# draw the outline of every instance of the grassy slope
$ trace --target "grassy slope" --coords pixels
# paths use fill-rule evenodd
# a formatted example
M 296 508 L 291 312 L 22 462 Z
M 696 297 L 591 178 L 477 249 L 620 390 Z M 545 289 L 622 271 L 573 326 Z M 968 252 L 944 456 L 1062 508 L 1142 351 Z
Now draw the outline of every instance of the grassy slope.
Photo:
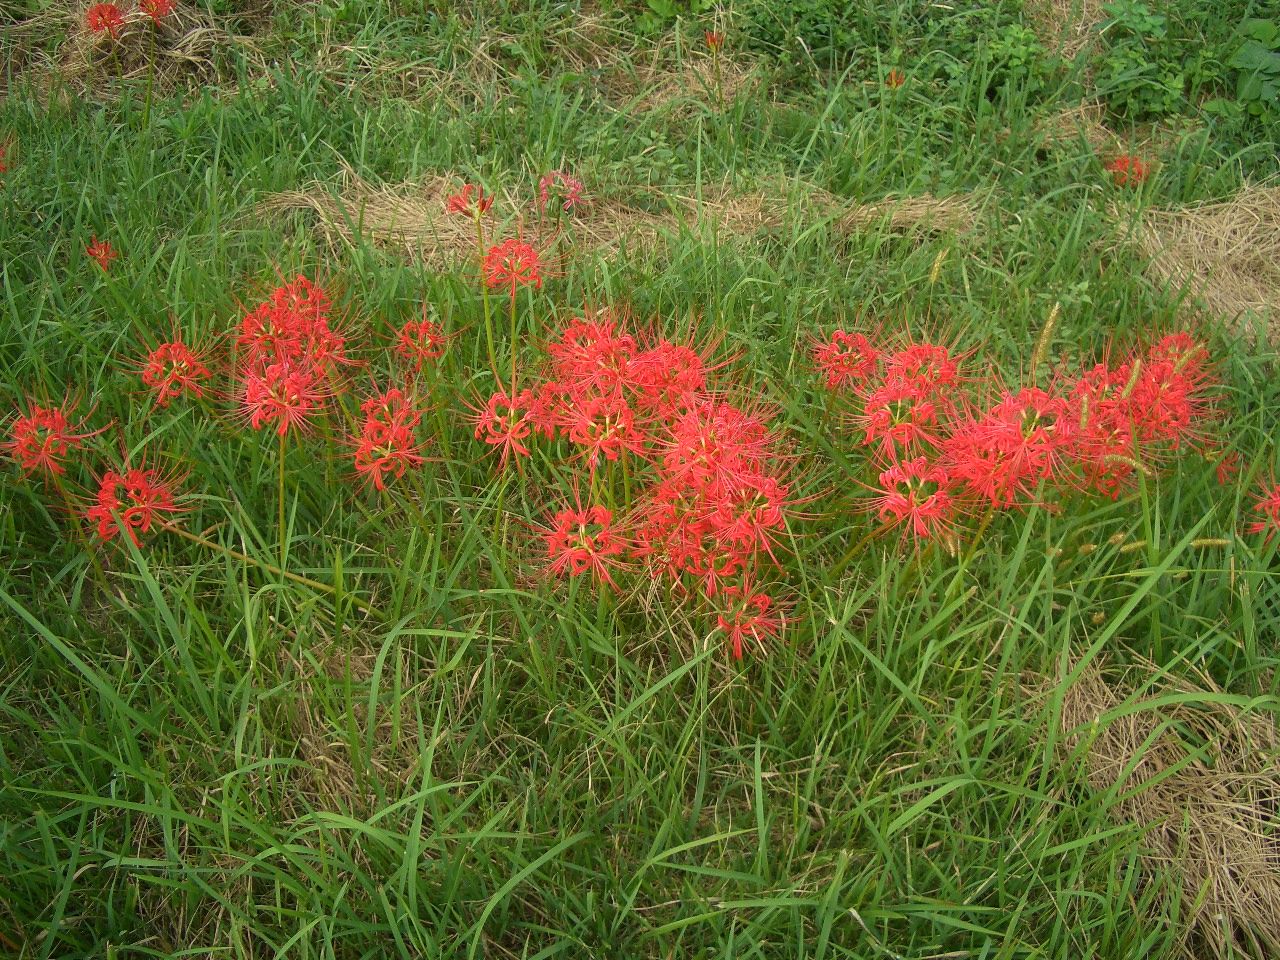
M 175 323 L 192 337 L 221 335 L 276 272 L 306 271 L 331 280 L 354 328 L 384 332 L 428 301 L 474 331 L 479 309 L 467 278 L 404 265 L 370 248 L 319 250 L 304 225 L 264 221 L 253 208 L 267 193 L 334 178 L 342 163 L 391 181 L 442 171 L 509 185 L 563 162 L 599 190 L 797 176 L 855 200 L 902 192 L 994 189 L 984 225 L 973 238 L 907 241 L 871 231 L 845 242 L 803 224 L 745 243 L 696 232 L 607 264 L 578 258 L 535 301 L 540 318 L 605 295 L 678 327 L 692 311 L 771 392 L 797 445 L 828 452 L 810 463 L 801 493 L 818 496 L 785 565 L 799 621 L 771 656 L 734 665 L 685 612 L 556 591 L 531 579 L 512 517 L 540 517 L 552 495 L 501 486 L 461 428 L 423 478 L 420 518 L 358 492 L 335 501 L 342 466 L 313 470 L 293 451 L 290 569 L 372 594 L 378 617 L 169 538 L 114 560 L 104 596 L 43 491 L 10 473 L 3 487 L 0 680 L 0 933 L 30 956 L 809 956 L 1137 957 L 1166 955 L 1178 940 L 1177 907 L 1140 882 L 1140 829 L 1107 819 L 1108 797 L 1081 790 L 1078 765 L 1055 751 L 1055 697 L 1036 702 L 1022 685 L 1028 673 L 1063 675 L 1077 656 L 1129 647 L 1162 663 L 1200 662 L 1233 691 L 1270 695 L 1280 613 L 1263 557 L 1188 545 L 1238 528 L 1242 494 L 1194 461 L 1122 503 L 1002 519 L 967 562 L 873 546 L 835 578 L 833 564 L 866 530 L 805 356 L 810 335 L 863 312 L 890 325 L 942 330 L 1016 377 L 1055 301 L 1064 304 L 1051 351 L 1074 357 L 1172 321 L 1175 299 L 1148 287 L 1102 214 L 1111 197 L 1097 160 L 1076 149 L 1038 150 L 1032 122 L 1056 103 L 1029 104 L 1015 90 L 986 99 L 981 76 L 945 102 L 918 86 L 885 99 L 864 71 L 819 91 L 759 92 L 723 111 L 620 113 L 590 75 L 556 76 L 550 40 L 573 26 L 572 13 L 511 14 L 494 26 L 398 20 L 369 3 L 336 36 L 390 62 L 462 63 L 483 41 L 516 71 L 516 82 L 453 101 L 351 86 L 307 68 L 323 27 L 301 15 L 268 80 L 162 102 L 144 127 L 138 100 L 41 108 L 23 92 L 0 104 L 0 126 L 20 147 L 3 193 L 0 389 L 7 404 L 41 384 L 74 390 L 121 426 L 105 444 L 180 455 L 200 496 L 186 522 L 267 561 L 275 554 L 274 448 L 225 420 L 179 411 L 148 416 L 122 363 Z M 1269 469 L 1275 361 L 1212 331 L 1238 411 L 1224 428 L 1254 474 Z M 1224 195 L 1239 183 L 1239 160 L 1194 141 L 1167 162 L 1146 196 L 1170 203 Z M 446 419 L 484 374 L 480 340 L 463 336 L 441 381 Z M 122 258 L 105 277 L 80 252 L 90 233 L 111 238 Z M 1117 534 L 1148 541 L 1141 550 L 1077 550 Z

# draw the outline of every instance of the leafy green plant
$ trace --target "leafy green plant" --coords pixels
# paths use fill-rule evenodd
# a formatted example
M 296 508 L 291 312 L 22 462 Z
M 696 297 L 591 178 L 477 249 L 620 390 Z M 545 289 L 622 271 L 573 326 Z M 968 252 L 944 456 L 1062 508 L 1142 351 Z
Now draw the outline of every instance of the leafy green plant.
M 1244 22 L 1241 30 L 1242 40 L 1226 64 L 1237 71 L 1236 97 L 1245 105 L 1245 109 L 1254 116 L 1260 116 L 1280 106 L 1280 22 L 1255 19 Z

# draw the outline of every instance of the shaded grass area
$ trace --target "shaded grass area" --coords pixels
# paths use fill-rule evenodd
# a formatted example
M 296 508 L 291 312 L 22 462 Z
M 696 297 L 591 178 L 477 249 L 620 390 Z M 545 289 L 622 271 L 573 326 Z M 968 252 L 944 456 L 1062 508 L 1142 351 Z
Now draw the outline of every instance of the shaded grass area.
M 170 536 L 105 556 L 108 590 L 98 585 L 49 492 L 9 471 L 3 483 L 0 680 L 0 943 L 21 956 L 502 956 L 1169 957 L 1189 948 L 1175 868 L 1142 859 L 1148 843 L 1115 794 L 1090 788 L 1085 757 L 1061 750 L 1064 683 L 1083 661 L 1135 652 L 1177 672 L 1192 663 L 1227 691 L 1271 704 L 1280 613 L 1274 550 L 1235 537 L 1253 485 L 1274 468 L 1275 359 L 1219 316 L 1202 321 L 1231 401 L 1221 436 L 1245 461 L 1240 478 L 1220 488 L 1210 463 L 1188 461 L 1119 502 L 1001 518 L 971 554 L 913 553 L 879 541 L 833 572 L 872 524 L 807 357 L 811 337 L 840 323 L 935 334 L 1019 377 L 1057 304 L 1048 356 L 1080 361 L 1177 325 L 1182 292 L 1149 284 L 1138 251 L 1116 244 L 1114 216 L 1233 194 L 1253 153 L 1226 152 L 1201 130 L 1182 137 L 1141 192 L 1118 194 L 1084 143 L 1046 144 L 1039 121 L 1072 102 L 1069 81 L 1052 97 L 975 77 L 946 100 L 924 83 L 887 91 L 869 70 L 810 86 L 755 83 L 724 104 L 701 86 L 634 112 L 647 88 L 604 84 L 617 68 L 582 57 L 577 72 L 550 69 L 584 33 L 627 34 L 574 8 L 500 9 L 480 21 L 361 3 L 345 18 L 287 11 L 255 41 L 271 68 L 230 60 L 222 84 L 143 105 L 136 83 L 94 100 L 42 101 L 20 84 L 0 106 L 0 136 L 15 144 L 3 190 L 0 391 L 9 407 L 36 391 L 72 392 L 106 424 L 105 450 L 158 449 L 202 490 L 181 524 L 265 562 L 276 557 L 274 445 L 238 425 L 216 397 L 204 410 L 151 411 L 127 365 L 175 327 L 197 341 L 219 339 L 280 275 L 315 274 L 333 289 L 348 329 L 385 337 L 428 304 L 461 331 L 432 391 L 447 438 L 407 504 L 351 486 L 318 437 L 290 451 L 289 569 L 335 587 L 317 592 Z M 798 496 L 813 498 L 787 540 L 785 575 L 798 591 L 791 629 L 769 656 L 734 664 L 685 608 L 655 598 L 602 598 L 537 578 L 525 522 L 546 512 L 536 484 L 504 485 L 459 420 L 486 373 L 472 263 L 428 267 L 357 239 L 335 249 L 317 242 L 310 219 L 264 219 L 263 199 L 338 179 L 344 169 L 390 184 L 437 175 L 479 181 L 530 201 L 539 172 L 563 165 L 599 194 L 690 196 L 795 179 L 854 204 L 925 193 L 990 192 L 975 231 L 903 236 L 878 223 L 850 233 L 799 210 L 735 236 L 707 216 L 610 259 L 567 258 L 533 304 L 538 326 L 597 301 L 626 303 L 665 331 L 701 330 L 776 404 L 792 448 L 808 450 Z M 687 44 L 625 42 L 627 75 L 702 54 Z M 122 253 L 105 274 L 82 251 L 95 233 Z M 1028 694 L 1029 678 L 1049 677 L 1050 697 Z M 498 216 L 513 233 L 524 211 L 513 204 Z

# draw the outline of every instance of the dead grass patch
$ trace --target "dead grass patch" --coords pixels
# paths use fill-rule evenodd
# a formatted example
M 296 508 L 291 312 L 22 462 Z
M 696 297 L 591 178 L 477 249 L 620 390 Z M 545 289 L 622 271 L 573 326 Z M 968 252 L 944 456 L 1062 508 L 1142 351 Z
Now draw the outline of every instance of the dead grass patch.
M 599 199 L 584 201 L 564 223 L 538 217 L 527 199 L 509 191 L 499 199 L 503 209 L 528 211 L 519 228 L 525 240 L 543 249 L 556 242 L 610 256 L 629 246 L 651 244 L 664 234 L 709 226 L 723 234 L 749 237 L 763 230 L 778 229 L 793 218 L 827 221 L 841 235 L 881 228 L 892 233 L 966 232 L 977 223 L 983 201 L 975 195 L 965 194 L 939 198 L 928 195 L 884 199 L 862 205 L 809 186 L 781 183 L 774 188 L 745 193 L 720 184 L 697 190 L 642 191 L 629 199 Z M 370 183 L 346 167 L 337 185 L 320 183 L 270 197 L 260 207 L 268 213 L 310 212 L 321 237 L 332 246 L 351 244 L 361 238 L 435 265 L 452 264 L 473 254 L 476 237 L 470 220 L 444 213 L 447 197 L 458 189 L 458 181 L 439 175 L 416 182 L 394 185 Z
M 1097 42 L 1099 36 L 1097 27 L 1105 18 L 1103 7 L 1106 0 L 1031 0 L 1026 8 L 1030 24 L 1047 47 L 1066 59 L 1070 60 L 1087 51 Z
M 1065 692 L 1061 718 L 1064 746 L 1082 759 L 1090 787 L 1113 796 L 1112 817 L 1133 822 L 1145 830 L 1146 861 L 1153 871 L 1180 878 L 1186 954 L 1203 958 L 1205 944 L 1219 957 L 1235 950 L 1254 957 L 1275 956 L 1280 944 L 1280 740 L 1273 714 L 1245 698 L 1227 696 L 1206 674 L 1191 681 L 1165 676 L 1151 663 L 1118 670 L 1091 664 Z
M 123 23 L 114 38 L 105 32 L 95 33 L 86 26 L 86 11 L 91 4 L 81 2 L 49 10 L 8 29 L 15 48 L 31 51 L 48 36 L 65 36 L 53 55 L 28 54 L 38 90 L 46 97 L 71 91 L 100 98 L 110 96 L 111 86 L 118 80 L 141 80 L 154 70 L 152 80 L 158 92 L 169 90 L 195 80 L 210 80 L 214 75 L 218 51 L 233 44 L 247 45 L 246 39 L 232 35 L 221 23 L 197 7 L 181 2 L 158 26 L 137 7 L 124 8 Z
M 1148 273 L 1159 283 L 1179 289 L 1187 288 L 1204 309 L 1232 321 L 1250 313 L 1270 322 L 1271 335 L 1280 333 L 1280 272 L 1280 186 L 1266 187 L 1247 185 L 1228 201 L 1171 209 L 1152 209 L 1143 213 L 1133 227 L 1133 236 L 1149 260 Z

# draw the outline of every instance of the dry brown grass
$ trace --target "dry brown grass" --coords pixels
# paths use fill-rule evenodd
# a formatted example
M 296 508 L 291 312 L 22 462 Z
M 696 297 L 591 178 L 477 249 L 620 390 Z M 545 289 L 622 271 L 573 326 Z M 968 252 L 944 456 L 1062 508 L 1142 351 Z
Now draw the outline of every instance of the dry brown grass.
M 86 26 L 85 11 L 92 4 L 81 2 L 50 10 L 8 28 L 14 48 L 29 51 L 37 47 L 39 41 L 48 36 L 65 36 L 52 58 L 41 54 L 27 54 L 37 87 L 45 96 L 71 91 L 100 98 L 109 96 L 116 79 L 144 79 L 154 68 L 153 81 L 157 89 L 163 91 L 194 80 L 209 80 L 214 74 L 218 49 L 237 43 L 249 50 L 246 39 L 234 36 L 205 11 L 181 1 L 159 26 L 134 5 L 124 9 L 124 22 L 114 39 L 105 32 L 95 33 Z
M 541 249 L 559 240 L 572 247 L 610 256 L 627 247 L 649 245 L 665 234 L 710 226 L 722 234 L 750 236 L 762 230 L 777 229 L 795 217 L 829 222 L 838 233 L 848 234 L 878 228 L 893 233 L 965 232 L 977 224 L 983 201 L 972 194 L 938 198 L 927 195 L 886 199 L 864 204 L 853 203 L 810 186 L 789 183 L 763 190 L 742 193 L 723 185 L 698 190 L 653 192 L 626 200 L 587 200 L 563 224 L 539 218 L 526 199 L 509 191 L 498 200 L 502 209 L 528 211 L 519 228 L 522 237 Z M 311 212 L 320 235 L 331 245 L 351 244 L 359 237 L 435 265 L 453 264 L 473 254 L 476 238 L 470 220 L 445 214 L 446 197 L 458 189 L 458 182 L 442 175 L 400 185 L 372 184 L 347 167 L 337 185 L 315 183 L 304 189 L 271 196 L 260 206 L 269 213 Z
M 1106 0 L 1030 0 L 1027 5 L 1027 12 L 1031 24 L 1047 48 L 1068 59 L 1073 59 L 1090 48 L 1098 39 L 1097 27 L 1104 19 L 1103 6 Z
M 1133 237 L 1150 259 L 1148 273 L 1159 283 L 1179 289 L 1186 288 L 1201 307 L 1231 321 L 1250 314 L 1270 323 L 1272 336 L 1280 332 L 1280 208 L 1280 186 L 1266 187 L 1247 185 L 1228 201 L 1171 209 L 1152 209 L 1143 213 L 1133 227 Z
M 1280 740 L 1271 706 L 1227 695 L 1205 674 L 1191 682 L 1163 675 L 1153 664 L 1143 664 L 1120 670 L 1090 664 L 1064 694 L 1061 721 L 1065 747 L 1082 760 L 1090 787 L 1114 797 L 1112 817 L 1143 827 L 1151 877 L 1172 876 L 1181 880 L 1181 914 L 1188 934 L 1184 946 L 1188 956 L 1236 954 L 1261 958 L 1276 956 L 1280 941 Z

